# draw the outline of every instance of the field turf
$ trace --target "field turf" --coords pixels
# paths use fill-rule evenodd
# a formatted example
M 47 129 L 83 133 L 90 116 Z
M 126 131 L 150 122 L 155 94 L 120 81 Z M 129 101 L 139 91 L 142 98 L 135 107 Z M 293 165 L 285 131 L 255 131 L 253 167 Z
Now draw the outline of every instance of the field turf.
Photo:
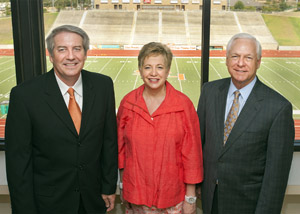
M 300 119 L 300 58 L 263 58 L 261 66 L 257 74 L 259 79 L 284 96 L 293 104 L 294 116 L 295 119 Z M 137 67 L 137 61 L 136 57 L 118 57 L 114 58 L 108 57 L 88 57 L 85 66 L 87 70 L 104 74 L 110 76 L 114 83 L 117 109 L 121 100 L 127 93 L 141 85 L 143 83 L 139 75 Z M 175 88 L 189 96 L 196 108 L 197 107 L 200 91 L 200 58 L 185 58 L 175 57 L 173 61 L 170 74 L 168 80 Z M 10 89 L 16 85 L 14 58 L 11 56 L 0 56 L 0 103 L 9 100 Z M 210 70 L 209 77 L 210 81 L 230 76 L 229 75 L 225 63 L 225 58 L 210 58 Z M 48 71 L 52 68 L 52 64 L 47 60 Z M 0 118 L 4 118 L 7 116 L 1 112 Z

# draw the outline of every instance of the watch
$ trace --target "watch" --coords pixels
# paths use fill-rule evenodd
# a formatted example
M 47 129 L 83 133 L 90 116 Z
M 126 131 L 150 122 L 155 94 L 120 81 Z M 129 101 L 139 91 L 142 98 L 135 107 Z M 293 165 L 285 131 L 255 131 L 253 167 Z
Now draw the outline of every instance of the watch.
M 186 196 L 185 194 L 185 201 L 189 203 L 189 204 L 193 204 L 197 202 L 196 201 L 197 197 L 195 196 Z

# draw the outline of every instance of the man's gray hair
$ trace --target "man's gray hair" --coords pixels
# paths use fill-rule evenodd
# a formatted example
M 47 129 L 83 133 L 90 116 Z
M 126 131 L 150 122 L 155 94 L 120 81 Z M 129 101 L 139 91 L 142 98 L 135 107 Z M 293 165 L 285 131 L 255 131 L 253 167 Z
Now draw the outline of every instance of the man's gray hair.
M 86 32 L 80 28 L 72 25 L 62 25 L 52 30 L 52 31 L 48 36 L 46 39 L 47 48 L 50 55 L 53 56 L 54 42 L 54 37 L 58 34 L 62 32 L 69 32 L 77 34 L 82 37 L 83 44 L 82 44 L 86 55 L 89 48 L 89 43 L 90 41 L 88 36 Z
M 226 48 L 226 56 L 230 55 L 229 54 L 229 52 L 231 48 L 234 41 L 238 39 L 249 39 L 255 42 L 256 46 L 257 59 L 260 60 L 262 55 L 262 48 L 260 42 L 253 36 L 247 33 L 239 33 L 235 35 L 229 40 L 229 41 Z

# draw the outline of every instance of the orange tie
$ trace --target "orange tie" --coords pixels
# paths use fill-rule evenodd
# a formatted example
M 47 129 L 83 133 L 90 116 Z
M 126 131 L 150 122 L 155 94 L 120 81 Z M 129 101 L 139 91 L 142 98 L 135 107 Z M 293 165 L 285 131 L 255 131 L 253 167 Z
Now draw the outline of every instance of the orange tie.
M 80 108 L 77 103 L 74 96 L 74 89 L 69 87 L 68 92 L 70 96 L 68 109 L 74 124 L 78 134 L 79 134 L 80 130 L 81 122 L 81 112 Z

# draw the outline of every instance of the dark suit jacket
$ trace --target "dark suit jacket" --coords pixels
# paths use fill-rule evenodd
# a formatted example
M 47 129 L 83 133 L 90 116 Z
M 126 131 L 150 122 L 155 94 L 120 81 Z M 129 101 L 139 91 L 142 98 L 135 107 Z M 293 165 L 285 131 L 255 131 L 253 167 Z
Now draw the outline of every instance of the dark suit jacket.
M 8 183 L 11 199 L 13 213 L 32 214 L 77 214 L 81 194 L 87 213 L 105 213 L 106 209 L 101 194 L 114 194 L 116 189 L 117 176 L 117 140 L 114 93 L 111 79 L 106 76 L 82 70 L 83 92 L 83 103 L 81 129 L 78 136 L 54 75 L 54 70 L 13 88 L 10 97 L 10 105 L 6 123 L 6 131 L 5 135 L 6 145 L 6 162 Z
M 198 114 L 200 121 L 201 135 L 203 148 L 204 168 L 204 180 L 201 186 L 203 211 L 207 214 L 211 213 L 212 201 L 217 178 L 218 180 L 218 206 L 220 214 L 275 214 L 280 213 L 287 183 L 293 153 L 294 131 L 294 123 L 292 117 L 292 106 L 286 99 L 279 94 L 262 83 L 258 79 L 235 124 L 225 145 L 223 147 L 224 124 L 226 100 L 231 78 L 229 78 L 207 83 L 203 87 L 198 107 Z

